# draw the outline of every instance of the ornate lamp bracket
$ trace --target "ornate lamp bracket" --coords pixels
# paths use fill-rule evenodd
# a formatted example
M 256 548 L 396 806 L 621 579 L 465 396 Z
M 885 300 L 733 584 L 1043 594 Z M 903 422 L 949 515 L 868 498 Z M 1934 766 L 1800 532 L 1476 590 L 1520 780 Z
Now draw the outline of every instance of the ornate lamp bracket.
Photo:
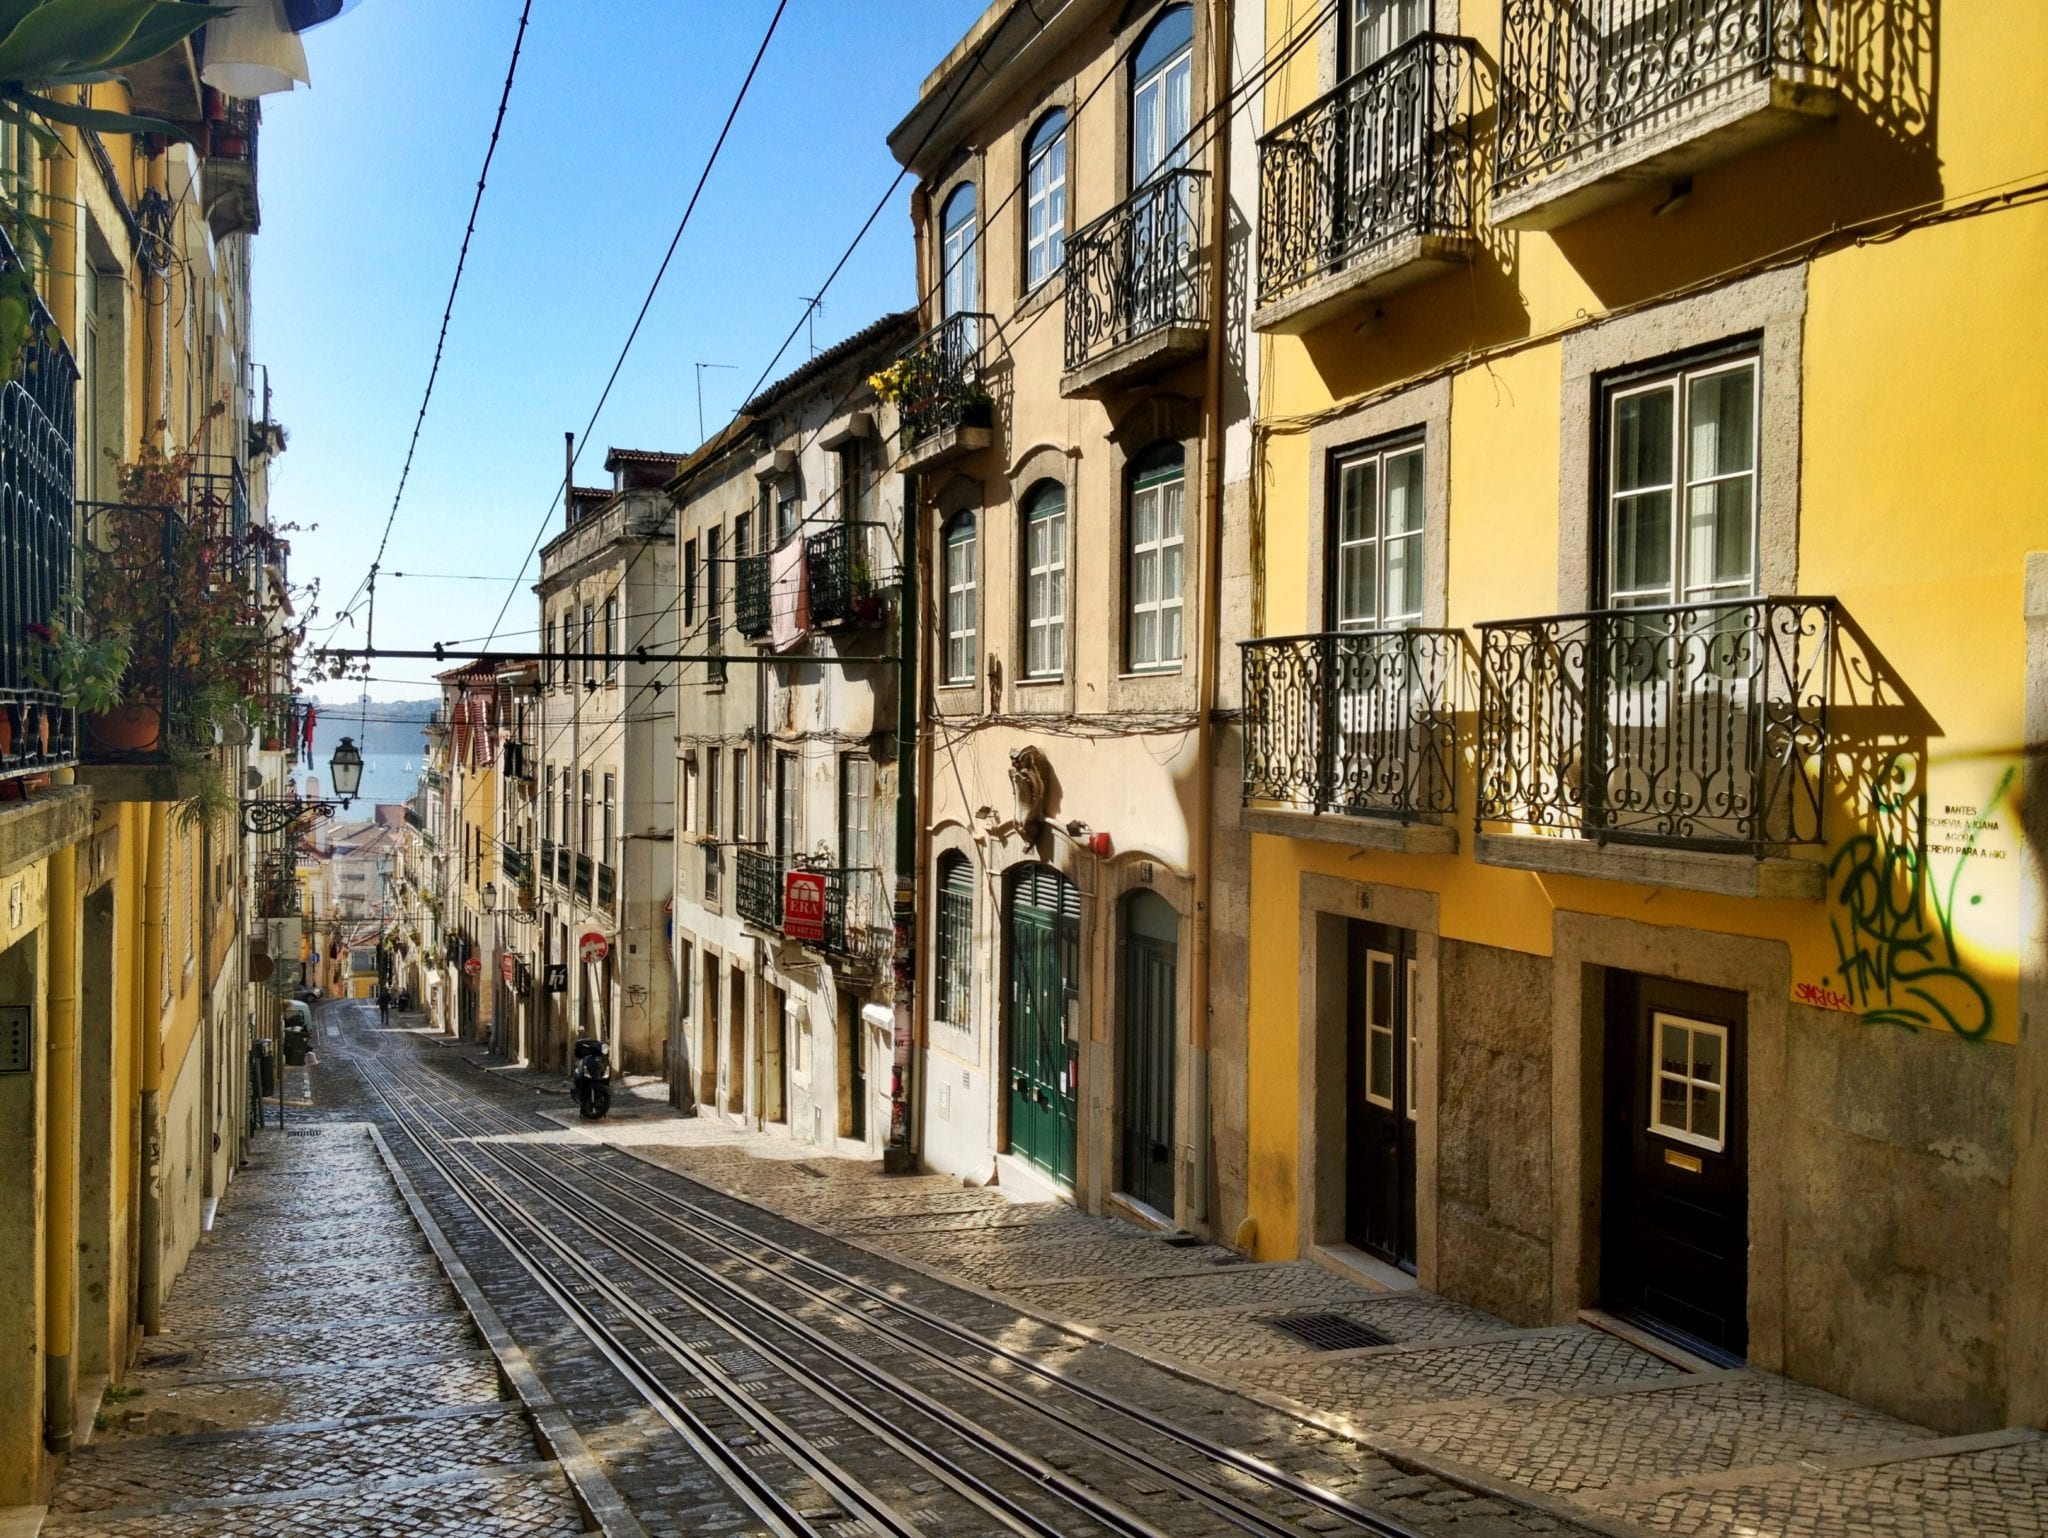
M 268 836 L 295 832 L 300 828 L 326 819 L 348 803 L 336 800 L 279 798 L 244 799 L 241 803 L 242 831 L 253 836 Z

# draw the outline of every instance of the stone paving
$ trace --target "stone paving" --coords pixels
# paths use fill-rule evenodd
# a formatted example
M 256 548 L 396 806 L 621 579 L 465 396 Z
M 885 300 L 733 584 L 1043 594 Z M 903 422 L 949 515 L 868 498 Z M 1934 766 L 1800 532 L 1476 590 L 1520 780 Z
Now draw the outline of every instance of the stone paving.
M 1309 1263 L 1253 1264 L 1210 1246 L 1171 1246 L 1160 1236 L 1058 1205 L 1011 1204 L 1001 1193 L 934 1177 L 886 1178 L 875 1164 L 735 1127 L 722 1117 L 683 1118 L 650 1101 L 658 1086 L 588 1130 L 605 1142 L 920 1271 L 979 1287 L 1050 1322 L 1073 1321 L 1096 1339 L 1351 1437 L 1403 1467 L 1440 1471 L 1469 1487 L 1617 1535 L 1882 1535 L 1886 1538 L 1974 1538 L 2008 1534 L 2048 1536 L 2048 1439 L 2025 1429 L 1954 1439 L 1759 1371 L 1690 1369 L 1586 1324 L 1522 1331 L 1480 1311 L 1419 1291 L 1387 1291 Z M 1393 1345 L 1320 1353 L 1273 1327 L 1276 1317 L 1303 1311 L 1334 1313 L 1374 1329 Z M 493 1077 L 550 1091 L 560 1080 L 500 1071 Z M 570 1126 L 569 1113 L 543 1100 L 543 1112 Z
M 165 1332 L 146 1341 L 135 1368 L 103 1397 L 93 1439 L 70 1459 L 41 1530 L 55 1538 L 350 1535 L 456 1534 L 511 1538 L 584 1532 L 585 1522 L 561 1468 L 539 1446 L 525 1405 L 503 1397 L 499 1365 L 435 1261 L 364 1127 L 301 1118 L 263 1134 L 165 1305 Z

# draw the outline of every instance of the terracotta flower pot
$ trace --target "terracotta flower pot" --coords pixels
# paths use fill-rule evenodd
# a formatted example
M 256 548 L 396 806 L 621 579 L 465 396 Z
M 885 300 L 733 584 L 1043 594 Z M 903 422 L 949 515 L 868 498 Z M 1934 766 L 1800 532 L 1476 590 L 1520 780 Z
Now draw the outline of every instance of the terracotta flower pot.
M 130 752 L 148 750 L 158 746 L 161 738 L 161 714 L 154 705 L 130 703 L 111 711 L 84 717 L 82 723 L 85 735 L 90 742 L 103 750 Z

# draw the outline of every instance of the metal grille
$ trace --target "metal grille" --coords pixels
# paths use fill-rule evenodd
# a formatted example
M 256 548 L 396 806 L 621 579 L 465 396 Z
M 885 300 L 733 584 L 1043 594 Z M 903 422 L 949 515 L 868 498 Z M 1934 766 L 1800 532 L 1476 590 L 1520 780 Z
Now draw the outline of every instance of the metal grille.
M 1454 811 L 1454 767 L 1457 755 L 1456 698 L 1462 636 L 1453 630 L 1402 629 L 1333 632 L 1241 642 L 1245 714 L 1245 799 L 1278 801 L 1319 811 L 1403 819 Z
M 968 425 L 986 426 L 991 420 L 988 396 L 981 384 L 981 357 L 984 333 L 993 329 L 993 318 L 982 312 L 963 312 L 949 316 L 906 348 L 892 369 L 900 377 L 899 419 L 903 443 L 910 446 L 934 434 Z
M 769 554 L 763 553 L 741 557 L 737 563 L 735 594 L 735 625 L 741 635 L 753 639 L 768 635 L 771 625 Z
M 596 867 L 596 901 L 599 907 L 609 908 L 613 905 L 615 893 L 615 870 L 610 864 L 599 863 Z
M 1328 1313 L 1302 1313 L 1269 1318 L 1263 1322 L 1272 1329 L 1315 1351 L 1333 1351 L 1393 1345 L 1393 1338 L 1374 1328 L 1340 1314 Z
M 780 932 L 783 920 L 783 864 L 777 857 L 754 850 L 741 849 L 736 855 L 735 906 L 742 920 L 762 928 Z
M 893 954 L 893 925 L 890 906 L 880 885 L 879 873 L 871 868 L 813 868 L 814 873 L 825 876 L 823 937 L 819 947 L 829 953 L 861 961 L 879 961 Z
M 1469 131 L 1472 42 L 1463 38 L 1428 33 L 1369 65 L 1260 140 L 1259 301 L 1268 304 L 1398 238 L 1428 235 L 1454 237 L 1472 234 L 1473 166 Z
M 1481 672 L 1479 820 L 1567 830 L 1587 836 L 1698 847 L 1734 846 L 1762 855 L 1772 846 L 1822 841 L 1835 602 L 1827 598 L 1760 598 L 1614 610 L 1480 625 Z
M 77 505 L 82 524 L 80 590 L 85 613 L 130 612 L 141 617 L 132 637 L 131 658 L 124 682 L 124 709 L 85 735 L 85 759 L 97 763 L 162 763 L 171 757 L 171 731 L 177 720 L 189 670 L 176 666 L 178 635 L 174 608 L 185 529 L 180 511 L 168 506 L 83 502 Z
M 574 895 L 586 901 L 590 899 L 592 891 L 593 861 L 590 855 L 579 853 L 574 856 Z
M 1555 172 L 1577 157 L 1666 130 L 1686 113 L 1781 70 L 1823 80 L 1831 73 L 1834 0 L 1510 0 L 1506 8 L 1495 192 L 1510 192 Z
M 876 622 L 881 612 L 881 578 L 877 558 L 879 525 L 865 522 L 838 523 L 806 540 L 806 554 L 809 618 L 816 624 L 860 624 Z
M 1159 175 L 1115 208 L 1070 237 L 1065 247 L 1065 367 L 1072 371 L 1102 353 L 1168 327 L 1205 328 L 1207 321 L 1207 283 L 1200 236 L 1205 172 L 1180 167 Z

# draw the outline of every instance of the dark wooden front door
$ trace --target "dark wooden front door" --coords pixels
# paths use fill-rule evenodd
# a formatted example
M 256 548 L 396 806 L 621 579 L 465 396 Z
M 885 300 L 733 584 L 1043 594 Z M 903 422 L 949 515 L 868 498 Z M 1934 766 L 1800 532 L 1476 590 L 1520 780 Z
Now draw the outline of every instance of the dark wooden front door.
M 1072 1184 L 1075 1168 L 1079 1001 L 1079 894 L 1074 885 L 1048 866 L 1029 869 L 1012 888 L 1009 929 L 1010 991 L 1006 1038 L 1009 1150 L 1063 1184 Z
M 1121 1153 L 1120 1189 L 1170 1218 L 1175 1205 L 1175 1142 L 1177 914 L 1157 893 L 1140 892 L 1127 901 L 1118 1029 L 1121 1048 L 1118 1092 Z
M 1349 925 L 1347 956 L 1347 1093 L 1346 1240 L 1412 1272 L 1415 1265 L 1416 1168 L 1414 1046 L 1411 1024 L 1415 970 L 1414 936 L 1409 932 L 1353 920 Z
M 1737 994 L 1617 971 L 1607 979 L 1602 1289 L 1605 1306 L 1658 1331 L 1734 1359 L 1746 1354 L 1747 1205 L 1744 1000 Z

